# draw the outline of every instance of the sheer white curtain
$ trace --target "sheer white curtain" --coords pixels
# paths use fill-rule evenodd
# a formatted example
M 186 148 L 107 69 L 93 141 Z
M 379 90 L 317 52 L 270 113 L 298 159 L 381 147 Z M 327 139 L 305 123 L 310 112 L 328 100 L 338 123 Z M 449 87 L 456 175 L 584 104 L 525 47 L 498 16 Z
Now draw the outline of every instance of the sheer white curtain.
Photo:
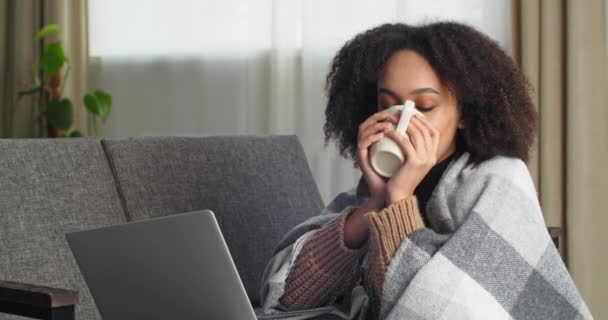
M 152 135 L 286 134 L 296 134 L 300 139 L 322 196 L 326 202 L 338 193 L 354 186 L 361 174 L 352 167 L 352 161 L 341 158 L 332 145 L 324 149 L 322 131 L 326 98 L 323 92 L 325 78 L 331 58 L 346 41 L 359 32 L 386 22 L 416 23 L 441 19 L 449 19 L 468 23 L 485 32 L 511 50 L 510 0 L 495 1 L 471 0 L 425 2 L 408 0 L 274 0 L 149 0 L 145 1 L 89 0 L 91 68 L 91 88 L 104 88 L 114 96 L 114 110 L 101 132 L 106 137 Z

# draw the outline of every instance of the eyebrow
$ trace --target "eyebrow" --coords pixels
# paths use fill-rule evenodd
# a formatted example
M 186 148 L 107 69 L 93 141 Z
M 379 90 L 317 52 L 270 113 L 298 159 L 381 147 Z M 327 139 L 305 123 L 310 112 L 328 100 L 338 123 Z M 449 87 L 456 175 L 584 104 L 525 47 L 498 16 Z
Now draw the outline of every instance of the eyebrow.
M 434 89 L 429 87 L 425 87 L 423 88 L 418 88 L 414 90 L 413 90 L 408 94 L 417 94 L 430 93 L 439 95 L 440 93 Z M 391 90 L 387 88 L 382 87 L 378 89 L 378 93 L 380 94 L 382 93 L 387 94 L 393 97 L 398 100 L 403 100 L 396 93 Z

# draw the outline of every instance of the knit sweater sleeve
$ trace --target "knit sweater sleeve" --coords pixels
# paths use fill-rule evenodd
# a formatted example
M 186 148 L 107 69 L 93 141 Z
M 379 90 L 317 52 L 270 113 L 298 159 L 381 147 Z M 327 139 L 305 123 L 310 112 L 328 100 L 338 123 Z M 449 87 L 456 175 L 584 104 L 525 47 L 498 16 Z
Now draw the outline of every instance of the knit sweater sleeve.
M 420 214 L 416 197 L 413 196 L 394 203 L 379 211 L 373 211 L 365 214 L 370 233 L 370 247 L 371 263 L 368 270 L 366 286 L 375 310 L 379 310 L 380 298 L 383 291 L 384 276 L 386 269 L 401 243 L 406 237 L 416 230 L 424 228 L 424 223 Z
M 295 261 L 286 280 L 285 289 L 280 301 L 287 309 L 295 310 L 311 308 L 323 305 L 352 275 L 349 271 L 363 252 L 363 248 L 354 249 L 347 247 L 344 241 L 344 224 L 349 215 L 355 211 L 353 207 L 349 207 L 334 219 L 328 222 L 307 239 Z

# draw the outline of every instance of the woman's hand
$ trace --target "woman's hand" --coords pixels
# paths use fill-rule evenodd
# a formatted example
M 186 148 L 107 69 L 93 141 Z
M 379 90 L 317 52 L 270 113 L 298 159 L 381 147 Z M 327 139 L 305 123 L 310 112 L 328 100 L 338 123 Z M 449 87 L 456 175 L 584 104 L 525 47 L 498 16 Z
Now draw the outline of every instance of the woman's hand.
M 387 206 L 402 199 L 413 196 L 414 191 L 433 166 L 437 163 L 439 138 L 440 133 L 424 116 L 417 114 L 411 117 L 405 136 L 395 131 L 386 132 L 386 136 L 392 138 L 400 147 L 406 160 L 404 164 L 391 178 L 386 185 L 386 202 Z
M 383 138 L 386 133 L 393 132 L 395 127 L 398 122 L 398 118 L 387 111 L 381 111 L 374 114 L 367 119 L 359 126 L 358 137 L 357 163 L 361 169 L 370 191 L 370 195 L 369 204 L 377 208 L 383 208 L 384 206 L 386 197 L 385 182 L 384 178 L 377 174 L 371 166 L 369 155 L 369 147 L 376 142 Z

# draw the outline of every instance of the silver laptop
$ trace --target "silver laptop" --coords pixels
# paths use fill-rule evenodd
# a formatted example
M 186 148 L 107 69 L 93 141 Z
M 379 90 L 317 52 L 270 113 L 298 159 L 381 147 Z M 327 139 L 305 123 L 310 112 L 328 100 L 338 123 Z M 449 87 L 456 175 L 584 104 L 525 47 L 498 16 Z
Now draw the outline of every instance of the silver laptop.
M 67 234 L 66 238 L 100 313 L 104 320 L 169 319 L 219 319 L 252 320 L 256 317 L 214 215 L 211 210 L 205 210 Z

